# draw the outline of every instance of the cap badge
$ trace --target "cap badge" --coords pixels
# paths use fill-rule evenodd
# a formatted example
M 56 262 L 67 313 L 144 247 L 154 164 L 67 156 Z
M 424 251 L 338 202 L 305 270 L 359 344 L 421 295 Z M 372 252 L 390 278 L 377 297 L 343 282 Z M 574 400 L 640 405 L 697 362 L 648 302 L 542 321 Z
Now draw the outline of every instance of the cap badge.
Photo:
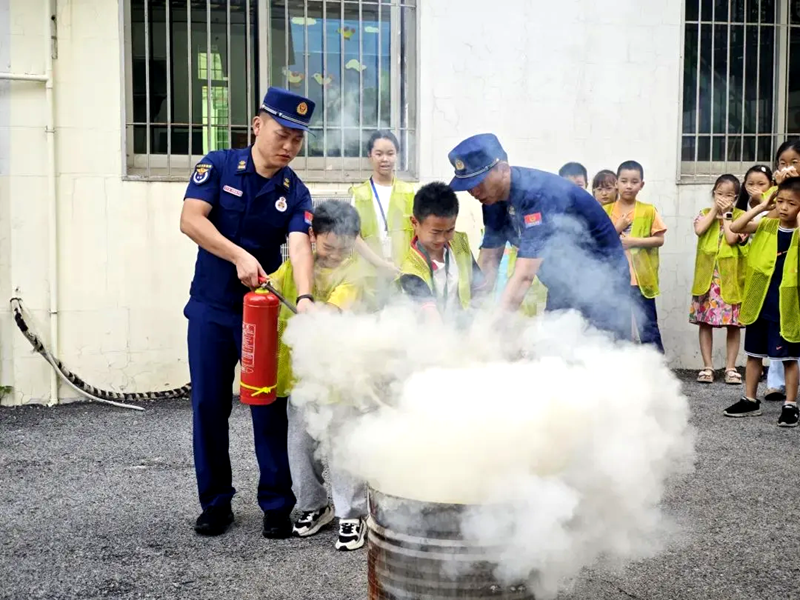
M 461 159 L 456 159 L 455 162 L 455 166 L 456 170 L 464 170 L 465 166 L 465 165 Z
M 285 212 L 287 209 L 287 204 L 286 199 L 285 197 L 281 197 L 276 201 L 275 206 L 275 208 L 280 212 Z
M 304 116 L 308 113 L 308 106 L 305 102 L 301 102 L 297 107 L 296 111 L 299 115 Z

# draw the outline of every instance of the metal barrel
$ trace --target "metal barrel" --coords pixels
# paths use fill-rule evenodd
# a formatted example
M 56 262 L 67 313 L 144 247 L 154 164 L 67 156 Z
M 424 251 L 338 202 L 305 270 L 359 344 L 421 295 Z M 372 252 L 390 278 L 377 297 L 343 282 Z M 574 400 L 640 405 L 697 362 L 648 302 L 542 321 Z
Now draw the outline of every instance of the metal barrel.
M 522 583 L 515 585 L 503 585 L 494 576 L 496 549 L 463 540 L 460 531 L 461 517 L 470 505 L 423 502 L 389 495 L 370 488 L 369 493 L 368 581 L 369 585 L 369 600 L 534 600 L 534 596 Z

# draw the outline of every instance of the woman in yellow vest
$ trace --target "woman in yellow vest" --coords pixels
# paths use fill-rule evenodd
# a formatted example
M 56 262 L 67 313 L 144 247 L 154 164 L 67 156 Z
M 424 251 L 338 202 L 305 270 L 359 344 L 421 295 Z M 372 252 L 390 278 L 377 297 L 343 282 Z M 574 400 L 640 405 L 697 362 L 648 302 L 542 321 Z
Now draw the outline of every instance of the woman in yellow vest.
M 376 131 L 370 137 L 367 146 L 367 154 L 373 169 L 373 174 L 368 180 L 352 188 L 353 203 L 361 219 L 361 234 L 356 244 L 356 249 L 366 260 L 380 271 L 395 273 L 401 262 L 413 234 L 410 219 L 413 207 L 414 189 L 410 184 L 396 179 L 394 175 L 399 145 L 397 138 L 389 131 Z
M 426 314 L 436 319 L 459 314 L 470 306 L 475 289 L 482 283 L 481 273 L 472 254 L 466 234 L 454 231 L 459 209 L 457 196 L 449 186 L 439 181 L 421 187 L 414 198 L 412 222 L 414 235 L 407 248 L 397 281 L 402 292 L 420 304 Z
M 619 196 L 615 202 L 604 205 L 604 209 L 610 217 L 618 232 L 629 263 L 631 282 L 631 295 L 634 307 L 633 319 L 641 343 L 654 345 L 660 352 L 664 351 L 658 324 L 655 299 L 659 294 L 658 276 L 659 264 L 658 248 L 662 246 L 667 228 L 654 206 L 638 201 L 637 196 L 644 186 L 643 166 L 634 160 L 621 163 L 617 171 L 617 187 Z
M 741 190 L 741 184 L 734 175 L 726 174 L 717 179 L 712 191 L 712 208 L 703 209 L 694 221 L 694 229 L 698 238 L 689 322 L 699 326 L 699 344 L 704 365 L 697 378 L 698 383 L 713 383 L 714 373 L 712 358 L 713 340 L 713 328 L 727 327 L 727 344 L 725 382 L 729 384 L 741 384 L 741 377 L 735 367 L 740 345 L 740 330 L 739 315 L 744 285 L 745 265 L 745 248 L 746 236 L 740 236 L 730 230 L 731 220 L 724 220 L 722 216 L 732 211 L 733 219 L 742 216 L 743 211 L 734 207 L 734 203 Z
M 760 402 L 757 397 L 757 387 L 761 375 L 763 358 L 783 363 L 786 382 L 786 400 L 777 424 L 783 427 L 795 427 L 798 423 L 797 401 L 800 348 L 800 291 L 798 287 L 798 218 L 800 211 L 800 177 L 790 177 L 780 184 L 775 194 L 734 221 L 729 228 L 735 233 L 752 233 L 753 237 L 748 253 L 746 279 L 739 322 L 747 326 L 744 346 L 747 359 L 745 396 L 724 411 L 725 416 L 734 417 L 756 416 L 761 414 Z M 763 212 L 777 209 L 778 218 L 764 217 L 756 224 L 753 219 Z

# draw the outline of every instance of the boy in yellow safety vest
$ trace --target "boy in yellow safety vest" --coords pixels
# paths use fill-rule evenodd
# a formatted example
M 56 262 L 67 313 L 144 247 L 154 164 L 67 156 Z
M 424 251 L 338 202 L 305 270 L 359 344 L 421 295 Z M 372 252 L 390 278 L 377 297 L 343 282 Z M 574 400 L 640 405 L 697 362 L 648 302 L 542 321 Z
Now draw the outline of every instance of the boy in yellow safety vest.
M 783 181 L 772 196 L 732 222 L 730 228 L 734 233 L 753 233 L 749 252 L 745 287 L 739 321 L 746 326 L 744 349 L 748 357 L 746 371 L 746 393 L 740 400 L 725 410 L 724 415 L 730 417 L 745 417 L 762 415 L 760 401 L 757 397 L 757 387 L 761 374 L 763 357 L 784 364 L 787 396 L 778 421 L 780 427 L 794 427 L 798 425 L 797 395 L 799 370 L 797 360 L 800 356 L 800 294 L 798 288 L 798 215 L 800 211 L 800 178 L 794 177 Z M 756 225 L 753 221 L 760 213 L 777 209 L 778 218 L 763 217 Z M 724 218 L 731 218 L 730 212 Z
M 308 434 L 304 410 L 288 402 L 288 452 L 293 488 L 300 514 L 293 527 L 293 535 L 301 537 L 313 535 L 333 520 L 335 516 L 339 518 L 339 535 L 335 547 L 340 550 L 353 550 L 362 547 L 365 539 L 366 493 L 364 484 L 331 464 L 330 472 L 335 514 L 328 503 L 328 495 L 323 483 L 323 466 L 316 454 L 318 443 Z M 347 203 L 338 201 L 325 201 L 316 206 L 311 225 L 311 240 L 316 243 L 314 281 L 314 301 L 340 311 L 352 308 L 362 299 L 364 283 L 364 261 L 353 251 L 360 228 L 360 218 L 354 207 Z M 277 396 L 288 397 L 294 385 L 291 350 L 283 341 L 283 334 L 293 313 L 283 305 L 279 317 L 279 335 Z M 287 261 L 269 278 L 272 285 L 290 302 L 297 302 L 297 290 L 294 284 L 291 261 Z
M 458 314 L 461 310 L 469 308 L 474 294 L 483 282 L 481 272 L 472 254 L 466 234 L 455 230 L 459 207 L 457 196 L 447 184 L 436 182 L 423 186 L 415 195 L 411 222 L 415 233 L 406 251 L 397 281 L 402 293 L 419 302 L 428 315 L 438 318 L 447 315 Z
M 603 206 L 619 234 L 629 263 L 631 282 L 631 293 L 634 309 L 633 317 L 641 343 L 655 345 L 663 354 L 664 350 L 658 323 L 655 299 L 659 294 L 659 259 L 658 248 L 663 245 L 666 226 L 654 206 L 638 201 L 637 196 L 644 186 L 643 166 L 634 160 L 621 163 L 617 171 L 618 200 Z

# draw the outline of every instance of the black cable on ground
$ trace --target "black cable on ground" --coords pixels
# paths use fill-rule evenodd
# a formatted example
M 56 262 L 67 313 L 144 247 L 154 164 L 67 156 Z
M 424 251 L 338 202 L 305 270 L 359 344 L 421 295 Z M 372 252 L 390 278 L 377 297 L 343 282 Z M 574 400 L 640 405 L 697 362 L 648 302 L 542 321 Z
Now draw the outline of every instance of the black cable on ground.
M 15 322 L 22 333 L 31 344 L 36 352 L 43 356 L 65 382 L 84 397 L 96 401 L 124 408 L 143 410 L 142 407 L 124 404 L 121 402 L 153 401 L 158 400 L 184 398 L 190 397 L 191 391 L 191 384 L 189 383 L 179 388 L 154 392 L 142 392 L 122 393 L 99 389 L 87 383 L 78 376 L 67 369 L 60 360 L 49 352 L 41 340 L 30 328 L 24 318 L 24 310 L 21 298 L 12 298 L 10 302 L 14 315 Z

